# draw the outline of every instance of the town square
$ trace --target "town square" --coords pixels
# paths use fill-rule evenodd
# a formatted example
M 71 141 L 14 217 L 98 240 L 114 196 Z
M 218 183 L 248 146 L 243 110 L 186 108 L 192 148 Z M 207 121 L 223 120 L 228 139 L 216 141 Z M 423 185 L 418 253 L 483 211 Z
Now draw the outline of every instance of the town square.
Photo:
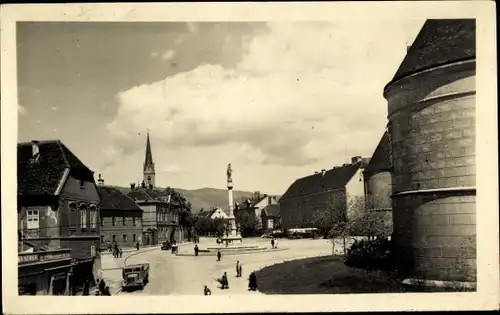
M 478 288 L 478 252 L 476 218 L 476 19 L 397 18 L 384 20 L 316 22 L 53 22 L 20 22 L 16 23 L 18 96 L 17 187 L 17 295 L 128 297 L 196 295 L 202 296 L 448 292 L 476 292 Z

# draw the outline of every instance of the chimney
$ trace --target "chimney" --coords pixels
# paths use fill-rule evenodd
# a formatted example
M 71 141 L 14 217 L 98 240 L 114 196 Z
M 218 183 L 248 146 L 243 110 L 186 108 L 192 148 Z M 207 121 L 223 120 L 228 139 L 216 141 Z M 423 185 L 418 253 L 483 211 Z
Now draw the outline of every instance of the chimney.
M 136 184 L 134 183 L 130 183 L 130 187 L 132 191 L 133 190 L 136 188 Z
M 104 185 L 104 178 L 103 180 L 100 173 L 98 176 L 98 185 Z
M 351 158 L 351 164 L 356 164 L 362 161 L 362 157 L 360 156 L 355 156 Z
M 31 141 L 32 145 L 32 157 L 34 157 L 39 154 L 39 141 L 35 140 L 33 140 Z
M 326 169 L 322 169 L 321 172 L 322 176 L 324 176 L 326 172 Z

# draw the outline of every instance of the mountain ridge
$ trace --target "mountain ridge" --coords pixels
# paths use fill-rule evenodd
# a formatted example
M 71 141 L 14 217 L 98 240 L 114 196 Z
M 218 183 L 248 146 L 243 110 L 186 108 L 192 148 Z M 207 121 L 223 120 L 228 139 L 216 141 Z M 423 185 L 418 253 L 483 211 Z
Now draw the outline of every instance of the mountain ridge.
M 191 190 L 179 188 L 172 188 L 184 197 L 192 204 L 192 213 L 199 213 L 202 208 L 206 210 L 216 206 L 226 209 L 228 206 L 228 193 L 226 189 L 221 189 L 206 187 Z M 233 198 L 234 202 L 240 202 L 243 200 L 254 196 L 256 192 L 233 190 Z M 131 191 L 130 187 L 112 185 L 110 186 L 120 190 L 121 192 L 126 194 Z M 159 187 L 155 188 L 162 191 L 165 187 Z M 265 195 L 262 192 L 261 195 Z

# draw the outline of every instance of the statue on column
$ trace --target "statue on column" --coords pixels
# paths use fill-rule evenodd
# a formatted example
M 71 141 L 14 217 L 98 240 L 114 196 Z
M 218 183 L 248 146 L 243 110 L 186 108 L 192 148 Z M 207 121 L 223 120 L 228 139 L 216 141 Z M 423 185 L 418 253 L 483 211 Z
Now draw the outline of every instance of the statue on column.
M 231 163 L 229 163 L 227 169 L 227 180 L 228 182 L 232 182 L 232 172 L 233 172 L 231 167 Z

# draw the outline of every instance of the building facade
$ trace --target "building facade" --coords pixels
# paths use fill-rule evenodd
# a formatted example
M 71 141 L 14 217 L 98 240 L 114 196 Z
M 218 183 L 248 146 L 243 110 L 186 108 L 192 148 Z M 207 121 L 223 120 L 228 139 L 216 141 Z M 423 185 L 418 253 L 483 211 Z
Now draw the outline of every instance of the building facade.
M 21 239 L 20 251 L 25 251 L 25 245 L 32 247 L 37 251 L 50 251 L 64 249 L 69 249 L 71 254 L 72 262 L 70 277 L 71 294 L 75 294 L 83 288 L 83 284 L 86 279 L 95 285 L 95 279 L 100 273 L 100 263 L 99 242 L 100 238 L 99 207 L 100 199 L 92 172 L 60 141 L 35 141 L 18 144 L 18 228 Z
M 367 211 L 371 211 L 376 214 L 377 224 L 376 230 L 386 235 L 390 235 L 393 229 L 392 216 L 392 202 L 391 198 L 392 192 L 392 171 L 389 160 L 389 136 L 387 132 L 384 133 L 363 173 L 365 186 L 364 188 Z
M 458 20 L 448 19 L 426 21 L 391 82 L 385 87 L 384 95 L 388 103 L 389 122 L 388 131 L 390 138 L 391 159 L 394 175 L 392 202 L 394 227 L 393 239 L 404 254 L 407 268 L 404 272 L 408 278 L 441 281 L 457 281 L 476 282 L 476 163 L 475 155 L 476 65 L 476 31 L 475 20 Z
M 280 212 L 283 228 L 287 229 L 294 228 L 305 228 L 314 227 L 312 220 L 314 212 L 323 211 L 334 205 L 343 211 L 343 220 L 347 220 L 355 209 L 350 208 L 351 203 L 349 198 L 355 198 L 359 197 L 364 201 L 364 182 L 362 173 L 369 159 L 356 156 L 351 159 L 351 163 L 335 167 L 329 170 L 324 169 L 320 172 L 296 180 L 279 200 L 280 206 Z
M 261 215 L 262 229 L 263 230 L 267 232 L 270 232 L 274 230 L 280 229 L 282 224 L 281 220 L 280 211 L 280 204 L 278 203 L 274 203 L 267 206 L 261 211 Z
M 129 197 L 116 188 L 108 186 L 104 186 L 104 181 L 100 179 L 98 189 L 101 199 L 100 211 L 101 225 L 101 248 L 109 248 L 112 244 L 116 244 L 120 247 L 135 247 L 137 243 L 141 244 L 143 228 L 142 224 L 143 210 Z
M 269 205 L 278 203 L 278 197 L 265 194 L 262 194 L 258 191 L 256 191 L 253 197 L 247 199 L 240 203 L 237 203 L 235 207 L 236 210 L 245 210 L 253 213 L 257 221 L 256 230 L 258 231 L 265 230 L 264 227 L 261 214 L 263 209 Z

